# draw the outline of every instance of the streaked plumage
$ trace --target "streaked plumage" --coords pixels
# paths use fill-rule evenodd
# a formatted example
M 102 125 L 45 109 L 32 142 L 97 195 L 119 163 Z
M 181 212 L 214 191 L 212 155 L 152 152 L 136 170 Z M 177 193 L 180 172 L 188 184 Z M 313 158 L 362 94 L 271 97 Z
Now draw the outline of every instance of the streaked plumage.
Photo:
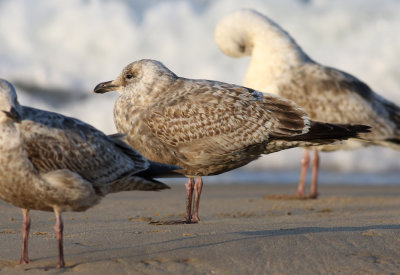
M 338 140 L 356 136 L 357 131 L 366 131 L 367 127 L 359 126 L 351 127 L 320 123 L 311 121 L 303 110 L 291 101 L 243 87 L 215 81 L 186 79 L 177 76 L 158 61 L 150 60 L 142 60 L 130 63 L 114 81 L 104 82 L 96 86 L 95 93 L 102 93 L 115 90 L 121 93 L 114 107 L 114 120 L 118 131 L 127 134 L 126 141 L 150 160 L 177 165 L 184 168 L 178 172 L 190 178 L 187 184 L 188 192 L 188 202 L 185 222 L 198 222 L 198 206 L 202 183 L 201 178 L 195 185 L 192 178 L 222 173 L 243 166 L 261 155 L 297 146 L 326 144 Z M 193 188 L 197 189 L 193 218 L 190 211 Z
M 60 254 L 58 266 L 64 266 L 64 262 L 62 246 L 62 228 L 61 211 L 83 211 L 96 204 L 107 194 L 113 192 L 132 190 L 158 190 L 168 188 L 165 184 L 156 181 L 149 177 L 139 177 L 137 173 L 145 173 L 152 164 L 138 152 L 120 140 L 105 135 L 93 127 L 78 120 L 58 114 L 19 105 L 14 88 L 11 84 L 4 80 L 0 80 L 0 106 L 3 119 L 0 147 L 0 198 L 24 210 L 24 246 L 21 263 L 29 262 L 27 246 L 27 237 L 29 233 L 29 209 L 55 212 L 57 219 L 56 229 L 60 247 Z M 22 120 L 16 125 L 3 113 L 12 109 Z
M 251 56 L 251 61 L 245 79 L 245 85 L 264 92 L 271 92 L 294 101 L 306 110 L 311 119 L 330 123 L 363 124 L 371 126 L 371 132 L 360 134 L 363 140 L 351 140 L 338 144 L 322 146 L 315 149 L 328 151 L 342 149 L 350 149 L 373 145 L 381 145 L 400 150 L 400 108 L 394 104 L 375 93 L 363 82 L 351 75 L 333 68 L 327 67 L 314 62 L 297 44 L 293 38 L 277 24 L 265 16 L 253 10 L 239 10 L 222 18 L 216 27 L 215 36 L 216 41 L 222 52 L 233 57 Z M 307 150 L 305 156 L 301 179 L 299 185 L 299 194 L 304 196 L 304 182 L 309 160 Z M 318 151 L 314 151 L 316 156 L 311 196 L 316 198 L 317 194 Z

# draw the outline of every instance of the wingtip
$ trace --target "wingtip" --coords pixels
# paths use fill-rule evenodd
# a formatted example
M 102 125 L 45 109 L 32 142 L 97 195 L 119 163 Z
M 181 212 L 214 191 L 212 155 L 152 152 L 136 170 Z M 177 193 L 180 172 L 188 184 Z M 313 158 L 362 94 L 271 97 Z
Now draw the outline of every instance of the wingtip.
M 182 167 L 174 165 L 164 164 L 150 161 L 150 167 L 147 169 L 136 174 L 137 176 L 148 177 L 164 178 L 175 177 L 184 177 L 181 172 L 179 174 L 179 170 L 183 169 Z
M 168 185 L 162 182 L 159 182 L 160 188 L 159 190 L 171 189 L 172 188 Z
M 367 125 L 361 125 L 362 130 L 361 128 L 360 132 L 366 133 L 370 133 L 372 131 L 372 127 Z
M 350 129 L 348 130 L 350 130 L 354 133 L 356 138 L 361 138 L 360 134 L 365 133 L 370 133 L 371 131 L 371 126 L 365 125 L 352 125 Z
M 166 184 L 151 177 L 145 177 L 144 180 L 147 181 L 149 190 L 148 188 L 147 190 L 152 191 L 159 191 L 167 189 L 171 189 L 169 185 Z M 146 190 L 145 188 L 142 190 Z

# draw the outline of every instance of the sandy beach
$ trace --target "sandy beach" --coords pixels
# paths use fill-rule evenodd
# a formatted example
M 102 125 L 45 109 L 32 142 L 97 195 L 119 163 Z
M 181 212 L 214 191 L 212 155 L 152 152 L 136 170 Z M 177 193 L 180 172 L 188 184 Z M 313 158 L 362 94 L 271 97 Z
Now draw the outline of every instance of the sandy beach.
M 171 190 L 160 192 L 125 192 L 108 196 L 98 205 L 84 213 L 64 213 L 64 244 L 66 269 L 56 269 L 57 257 L 57 244 L 53 228 L 54 214 L 36 211 L 31 212 L 32 221 L 29 252 L 32 263 L 22 266 L 18 264 L 21 247 L 21 210 L 0 200 L 0 270 L 1 274 L 54 274 L 71 274 L 400 274 L 400 186 L 371 186 L 321 185 L 319 200 L 268 200 L 264 196 L 274 194 L 289 194 L 295 190 L 295 185 L 210 185 L 206 183 L 203 192 L 200 213 L 201 222 L 196 225 L 150 225 L 148 221 L 179 219 L 184 218 L 185 190 L 184 185 L 173 185 Z

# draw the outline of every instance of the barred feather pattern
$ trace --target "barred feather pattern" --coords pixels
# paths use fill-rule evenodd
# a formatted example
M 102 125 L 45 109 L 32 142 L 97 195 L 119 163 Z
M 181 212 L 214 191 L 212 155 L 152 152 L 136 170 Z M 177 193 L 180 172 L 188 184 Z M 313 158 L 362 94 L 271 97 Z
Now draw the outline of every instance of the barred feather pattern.
M 83 211 L 99 202 L 103 196 L 110 192 L 130 190 L 158 190 L 168 188 L 165 184 L 156 181 L 135 176 L 135 174 L 146 170 L 150 166 L 149 161 L 138 152 L 120 140 L 109 137 L 92 127 L 78 120 L 57 114 L 19 105 L 14 87 L 5 80 L 0 80 L 0 125 L 1 129 L 0 144 L 0 198 L 16 206 L 27 209 L 51 211 L 56 207 L 60 211 Z M 22 121 L 14 124 L 5 112 L 11 108 L 17 112 Z
M 332 150 L 357 148 L 361 146 L 380 145 L 400 150 L 400 107 L 377 94 L 366 84 L 352 75 L 336 69 L 321 65 L 310 58 L 287 32 L 269 18 L 254 10 L 243 9 L 224 16 L 218 23 L 215 32 L 215 39 L 222 52 L 229 56 L 235 57 L 252 56 L 245 78 L 245 85 L 266 92 L 270 92 L 292 100 L 305 109 L 311 119 L 331 123 L 362 124 L 371 126 L 371 131 L 359 134 L 362 140 L 351 140 L 333 145 L 318 147 L 322 150 Z
M 125 140 L 150 160 L 178 165 L 184 168 L 180 173 L 190 176 L 199 176 L 219 174 L 244 165 L 265 153 L 269 153 L 290 148 L 299 144 L 310 144 L 314 145 L 325 144 L 327 141 L 309 141 L 302 139 L 297 144 L 294 137 L 290 142 L 285 142 L 285 138 L 300 136 L 309 132 L 311 121 L 303 109 L 292 101 L 283 98 L 240 86 L 215 81 L 186 79 L 177 76 L 158 61 L 150 60 L 141 60 L 129 64 L 115 80 L 109 83 L 121 93 L 114 107 L 114 121 L 119 132 L 127 134 Z M 324 138 L 330 142 L 343 139 L 332 136 Z M 354 132 L 352 136 L 356 137 L 358 133 Z M 273 140 L 273 144 L 267 145 Z M 281 139 L 280 143 L 275 141 Z

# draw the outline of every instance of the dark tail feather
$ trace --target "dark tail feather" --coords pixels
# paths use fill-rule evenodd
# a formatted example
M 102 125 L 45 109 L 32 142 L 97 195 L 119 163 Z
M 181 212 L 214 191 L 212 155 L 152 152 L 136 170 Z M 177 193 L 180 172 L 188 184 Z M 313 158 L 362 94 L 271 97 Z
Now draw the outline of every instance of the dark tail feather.
M 388 138 L 384 140 L 379 142 L 376 142 L 376 144 L 381 145 L 386 147 L 391 148 L 395 150 L 400 150 L 400 138 Z
M 178 166 L 159 163 L 150 161 L 150 165 L 149 168 L 134 175 L 146 178 L 153 177 L 159 178 L 180 177 L 184 177 L 184 175 L 178 173 L 177 171 L 181 170 L 182 168 Z
M 395 145 L 400 146 L 400 139 L 398 138 L 389 138 L 384 141 L 386 141 L 390 143 L 393 143 Z
M 393 103 L 389 101 L 381 99 L 386 111 L 388 111 L 390 119 L 396 124 L 396 127 L 399 131 L 400 129 L 400 107 Z
M 102 187 L 103 189 L 101 190 L 104 194 L 125 191 L 139 190 L 142 191 L 157 191 L 165 189 L 169 189 L 171 188 L 167 185 L 152 178 L 139 177 L 135 175 L 132 175 L 118 180 L 109 185 Z
M 298 141 L 313 142 L 323 144 L 328 144 L 336 141 L 345 140 L 351 138 L 360 138 L 358 133 L 366 133 L 370 132 L 370 126 L 362 125 L 336 124 L 327 123 L 312 121 L 309 131 L 305 134 L 294 136 L 288 137 L 284 140 L 294 141 Z

